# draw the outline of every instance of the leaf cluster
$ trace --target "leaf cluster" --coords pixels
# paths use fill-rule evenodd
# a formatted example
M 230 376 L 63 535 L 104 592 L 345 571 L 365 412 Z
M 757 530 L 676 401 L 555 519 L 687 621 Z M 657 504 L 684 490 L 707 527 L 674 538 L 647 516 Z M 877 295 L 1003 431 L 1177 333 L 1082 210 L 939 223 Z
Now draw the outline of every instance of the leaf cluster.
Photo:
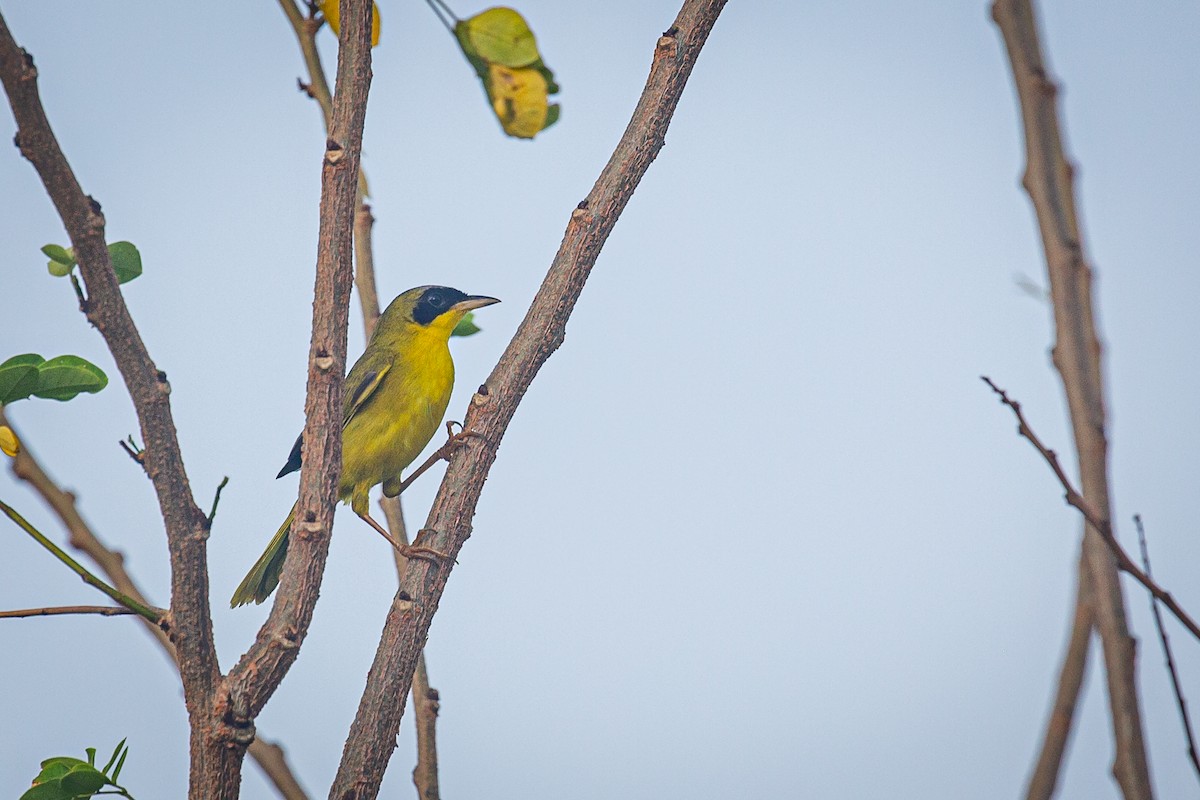
M 34 779 L 31 788 L 21 795 L 20 800 L 85 800 L 96 795 L 117 795 L 132 799 L 128 791 L 117 783 L 129 751 L 123 738 L 102 770 L 95 767 L 96 748 L 86 748 L 87 761 L 65 756 L 51 758 L 41 762 L 41 771 Z

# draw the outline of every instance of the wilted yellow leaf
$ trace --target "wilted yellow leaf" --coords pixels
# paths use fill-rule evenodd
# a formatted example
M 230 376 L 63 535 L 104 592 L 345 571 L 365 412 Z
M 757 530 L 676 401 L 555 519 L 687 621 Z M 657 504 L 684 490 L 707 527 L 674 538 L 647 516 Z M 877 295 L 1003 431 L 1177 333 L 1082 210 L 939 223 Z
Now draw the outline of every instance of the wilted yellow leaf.
M 538 51 L 534 35 L 521 15 L 510 7 L 494 7 L 468 19 L 457 21 L 452 30 L 465 55 L 481 80 L 491 106 L 506 133 L 511 136 L 529 139 L 556 122 L 559 116 L 560 106 L 548 103 L 548 96 L 558 93 L 559 88 L 550 69 L 546 67 Z
M 488 88 L 494 111 L 506 133 L 517 138 L 532 138 L 545 127 L 548 110 L 547 81 L 535 68 L 513 69 L 497 64 L 489 64 Z
M 340 34 L 340 7 L 339 0 L 320 0 L 319 7 L 326 20 L 335 36 Z M 380 37 L 381 18 L 378 5 L 373 3 L 372 8 L 372 20 L 371 43 L 373 47 L 378 45 Z
M 14 457 L 20 452 L 20 443 L 14 431 L 10 428 L 6 426 L 0 426 L 0 451 L 10 457 Z

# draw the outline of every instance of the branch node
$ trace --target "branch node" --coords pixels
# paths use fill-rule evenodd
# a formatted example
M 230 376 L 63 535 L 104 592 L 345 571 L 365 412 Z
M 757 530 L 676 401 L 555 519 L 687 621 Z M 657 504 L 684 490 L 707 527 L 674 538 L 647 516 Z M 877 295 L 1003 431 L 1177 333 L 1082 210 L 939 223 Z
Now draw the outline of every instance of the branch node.
M 340 163 L 346 157 L 346 151 L 340 143 L 331 138 L 327 139 L 326 146 L 325 160 L 327 164 L 336 165 Z
M 319 536 L 324 532 L 324 527 L 316 521 L 315 514 L 310 512 L 303 521 L 294 524 L 292 530 L 292 535 L 304 540 L 309 540 Z M 314 519 L 307 519 L 310 515 Z

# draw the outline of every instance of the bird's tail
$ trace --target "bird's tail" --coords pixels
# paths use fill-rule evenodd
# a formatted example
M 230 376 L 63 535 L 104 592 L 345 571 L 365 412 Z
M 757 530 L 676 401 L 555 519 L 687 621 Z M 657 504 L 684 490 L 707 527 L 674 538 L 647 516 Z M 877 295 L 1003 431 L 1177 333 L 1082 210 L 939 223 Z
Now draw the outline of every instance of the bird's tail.
M 293 522 L 297 506 L 293 505 L 291 510 L 261 556 L 236 589 L 231 599 L 231 609 L 253 602 L 260 605 L 277 587 L 287 551 L 289 532 Z

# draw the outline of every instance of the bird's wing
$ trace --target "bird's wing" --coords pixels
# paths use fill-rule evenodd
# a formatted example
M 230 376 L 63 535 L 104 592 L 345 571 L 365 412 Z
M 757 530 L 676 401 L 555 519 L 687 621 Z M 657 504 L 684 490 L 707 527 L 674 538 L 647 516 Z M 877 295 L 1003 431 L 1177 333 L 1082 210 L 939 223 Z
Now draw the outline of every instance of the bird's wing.
M 352 418 L 363 408 L 381 385 L 390 368 L 391 364 L 384 364 L 377 370 L 367 372 L 348 396 L 344 404 L 343 429 Z
M 348 393 L 344 402 L 343 429 L 353 417 L 369 400 L 382 383 L 385 376 L 390 369 L 390 364 L 385 364 L 378 369 L 366 372 L 354 387 L 352 392 Z M 297 439 L 285 464 L 277 475 L 278 478 L 300 469 L 302 462 L 303 433 Z M 347 386 L 351 386 L 351 380 L 357 378 L 353 369 L 347 380 Z

